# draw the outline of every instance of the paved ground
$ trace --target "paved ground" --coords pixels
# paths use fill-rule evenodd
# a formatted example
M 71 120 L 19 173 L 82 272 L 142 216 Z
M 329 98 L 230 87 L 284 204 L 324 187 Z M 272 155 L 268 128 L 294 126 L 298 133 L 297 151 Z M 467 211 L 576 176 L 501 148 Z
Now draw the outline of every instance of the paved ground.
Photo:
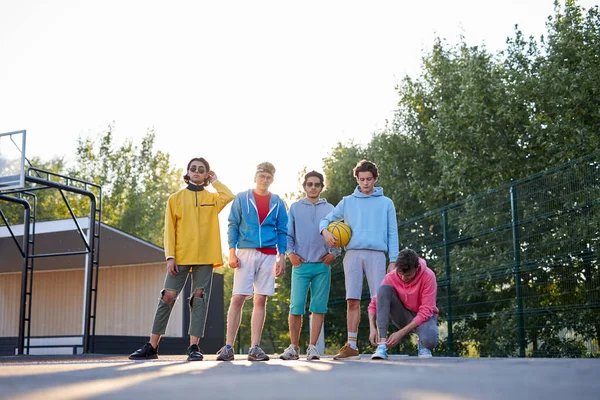
M 121 356 L 84 355 L 80 356 L 28 356 L 0 357 L 0 399 L 176 399 L 183 398 L 216 400 L 224 399 L 417 399 L 459 400 L 466 399 L 600 399 L 600 359 L 493 359 L 435 358 L 425 360 L 414 357 L 394 357 L 386 361 L 371 361 L 366 355 L 359 361 L 338 362 L 328 358 L 313 362 L 272 360 L 267 362 L 247 362 L 243 356 L 233 362 L 216 362 L 214 355 L 208 355 L 203 362 L 187 363 L 184 356 L 165 356 L 156 361 L 132 362 Z

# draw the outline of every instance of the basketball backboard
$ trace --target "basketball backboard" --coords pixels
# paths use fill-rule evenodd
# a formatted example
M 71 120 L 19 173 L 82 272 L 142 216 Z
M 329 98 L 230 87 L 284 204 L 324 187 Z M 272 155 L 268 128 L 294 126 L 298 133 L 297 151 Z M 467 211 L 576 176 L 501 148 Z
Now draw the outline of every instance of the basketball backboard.
M 0 133 L 0 191 L 18 188 L 16 189 L 24 188 L 25 180 L 25 159 L 26 131 L 24 130 L 12 132 Z

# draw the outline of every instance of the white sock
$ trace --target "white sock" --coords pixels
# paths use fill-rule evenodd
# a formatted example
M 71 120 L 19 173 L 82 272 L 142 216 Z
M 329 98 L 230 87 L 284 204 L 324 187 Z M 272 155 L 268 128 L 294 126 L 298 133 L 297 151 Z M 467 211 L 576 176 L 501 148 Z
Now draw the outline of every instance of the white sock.
M 348 343 L 352 349 L 358 350 L 357 345 L 357 332 L 348 332 Z
M 387 348 L 386 342 L 385 341 L 384 342 L 380 342 L 379 341 L 378 346 L 383 346 Z

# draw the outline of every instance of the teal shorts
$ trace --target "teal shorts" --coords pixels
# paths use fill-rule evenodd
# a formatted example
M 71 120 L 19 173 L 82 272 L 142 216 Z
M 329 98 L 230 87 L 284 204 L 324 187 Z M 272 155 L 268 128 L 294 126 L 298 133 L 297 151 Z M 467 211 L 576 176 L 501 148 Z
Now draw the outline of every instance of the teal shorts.
M 320 261 L 315 263 L 303 263 L 297 267 L 292 267 L 291 299 L 290 300 L 290 314 L 295 315 L 304 315 L 309 286 L 311 291 L 310 312 L 326 314 L 327 310 L 327 305 L 329 297 L 331 280 L 331 268 Z

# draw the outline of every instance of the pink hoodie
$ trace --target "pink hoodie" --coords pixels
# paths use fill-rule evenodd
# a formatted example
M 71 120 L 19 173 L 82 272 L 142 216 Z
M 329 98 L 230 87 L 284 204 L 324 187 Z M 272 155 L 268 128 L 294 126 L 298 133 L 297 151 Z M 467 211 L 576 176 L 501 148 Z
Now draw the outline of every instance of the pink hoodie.
M 387 284 L 392 286 L 396 291 L 399 297 L 406 309 L 418 313 L 413 320 L 418 326 L 429 319 L 433 315 L 437 315 L 439 310 L 436 306 L 437 284 L 435 275 L 432 270 L 428 268 L 425 260 L 419 257 L 419 269 L 414 279 L 410 283 L 405 283 L 396 272 L 395 269 L 383 278 L 382 285 Z M 376 315 L 376 297 L 373 297 L 368 307 L 368 315 Z

